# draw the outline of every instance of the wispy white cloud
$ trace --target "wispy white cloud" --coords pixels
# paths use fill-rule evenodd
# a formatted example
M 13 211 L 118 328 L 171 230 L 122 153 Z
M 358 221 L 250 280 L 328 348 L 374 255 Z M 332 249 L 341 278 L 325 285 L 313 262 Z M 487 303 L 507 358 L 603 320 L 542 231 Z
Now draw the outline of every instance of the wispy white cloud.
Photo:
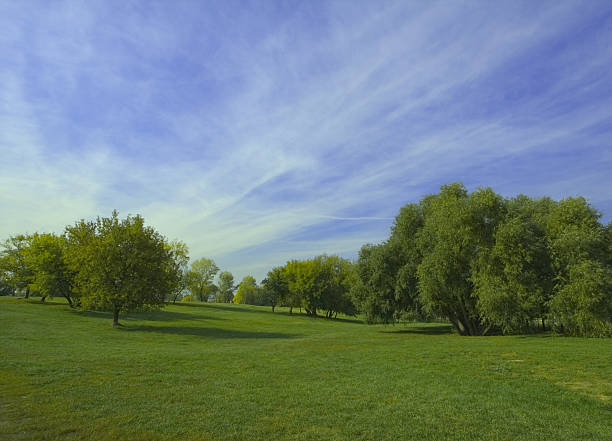
M 123 213 L 140 213 L 166 236 L 186 240 L 194 257 L 211 256 L 240 278 L 249 271 L 260 280 L 271 266 L 323 252 L 354 256 L 362 243 L 382 240 L 400 206 L 450 181 L 462 180 L 472 187 L 488 185 L 508 195 L 520 192 L 561 196 L 572 190 L 612 209 L 609 152 L 612 82 L 606 73 L 612 65 L 607 49 L 612 38 L 609 22 L 601 18 L 606 2 L 580 4 L 575 2 L 491 4 L 408 3 L 401 2 L 364 3 L 358 8 L 341 2 L 304 4 L 289 11 L 272 2 L 254 10 L 228 3 L 199 4 L 133 3 L 122 4 L 66 2 L 57 7 L 25 2 L 23 7 L 4 5 L 0 20 L 0 54 L 7 62 L 0 66 L 0 203 L 3 213 L 0 234 L 4 236 L 22 231 L 57 230 L 79 218 L 106 215 L 115 207 Z M 570 153 L 600 159 L 592 168 L 564 156 Z

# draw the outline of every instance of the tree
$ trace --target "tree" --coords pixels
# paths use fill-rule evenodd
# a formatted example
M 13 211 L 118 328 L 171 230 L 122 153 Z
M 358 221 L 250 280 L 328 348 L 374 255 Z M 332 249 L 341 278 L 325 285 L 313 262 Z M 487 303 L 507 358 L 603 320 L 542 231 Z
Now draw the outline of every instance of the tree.
M 257 294 L 258 287 L 255 278 L 249 275 L 244 277 L 238 287 L 236 294 L 233 299 L 232 302 L 236 304 L 252 304 L 254 298 Z
M 477 255 L 493 245 L 493 232 L 506 213 L 503 199 L 488 188 L 478 190 L 469 195 L 463 184 L 450 184 L 441 187 L 441 192 L 425 198 L 422 202 L 425 223 L 419 233 L 418 241 L 423 257 L 417 269 L 419 288 L 419 300 L 428 312 L 446 317 L 461 335 L 482 335 L 487 333 L 491 325 L 486 324 L 478 307 L 476 298 L 473 294 L 472 267 Z
M 120 220 L 115 210 L 109 218 L 98 217 L 96 221 L 89 221 L 82 220 L 66 228 L 66 232 L 69 245 L 67 254 L 69 266 L 75 273 L 75 283 L 85 308 L 108 310 L 113 312 L 113 326 L 119 326 L 119 314 L 145 306 L 160 306 L 164 304 L 165 297 L 172 289 L 174 275 L 170 275 L 167 270 L 173 266 L 173 257 L 164 238 L 154 228 L 145 226 L 143 217 L 136 215 Z
M 270 304 L 272 308 L 272 312 L 274 312 L 276 306 L 282 303 L 287 298 L 289 291 L 288 281 L 286 276 L 284 267 L 276 267 L 268 272 L 266 279 L 263 280 L 262 284 L 267 291 Z
M 478 307 L 487 320 L 507 333 L 525 332 L 531 328 L 535 320 L 540 319 L 544 329 L 545 319 L 548 313 L 548 303 L 552 295 L 554 284 L 554 273 L 544 231 L 539 226 L 532 215 L 526 213 L 504 220 L 495 231 L 495 243 L 488 253 L 486 248 L 480 255 L 472 277 L 475 285 L 475 294 L 478 300 Z
M 43 303 L 46 297 L 53 297 L 57 295 L 63 296 L 68 302 L 70 307 L 74 307 L 73 300 L 72 284 L 74 277 L 74 271 L 70 270 L 66 260 L 66 256 L 68 244 L 65 237 L 52 234 L 40 234 L 36 233 L 31 236 L 29 248 L 28 246 L 24 252 L 24 258 L 27 266 L 31 269 L 32 273 L 30 286 L 32 290 L 41 294 Z
M 26 252 L 30 245 L 31 240 L 31 236 L 20 234 L 9 238 L 4 242 L 3 247 L 4 248 L 0 254 L 0 272 L 5 283 L 10 286 L 16 291 L 25 291 L 25 297 L 28 298 L 30 294 L 30 285 L 32 281 L 33 273 L 32 268 L 28 266 L 25 257 Z
M 219 294 L 218 301 L 224 303 L 230 303 L 234 296 L 234 288 L 235 290 L 234 282 L 234 278 L 231 272 L 225 271 L 219 274 L 219 282 L 218 280 Z
M 552 318 L 562 331 L 575 335 L 593 336 L 608 335 L 612 325 L 612 275 L 612 269 L 609 264 L 609 247 L 606 228 L 599 222 L 601 215 L 582 197 L 562 199 L 551 211 L 547 226 L 547 237 L 556 274 L 554 294 L 550 304 Z
M 206 301 L 209 295 L 213 290 L 212 286 L 213 284 L 213 280 L 219 269 L 212 259 L 202 258 L 191 263 L 191 269 L 189 273 L 189 285 L 192 295 L 202 301 Z
M 167 269 L 168 275 L 170 277 L 175 277 L 169 295 L 174 304 L 183 293 L 184 293 L 188 286 L 190 281 L 189 274 L 189 251 L 187 245 L 181 241 L 175 240 L 166 245 L 172 257 L 170 265 Z

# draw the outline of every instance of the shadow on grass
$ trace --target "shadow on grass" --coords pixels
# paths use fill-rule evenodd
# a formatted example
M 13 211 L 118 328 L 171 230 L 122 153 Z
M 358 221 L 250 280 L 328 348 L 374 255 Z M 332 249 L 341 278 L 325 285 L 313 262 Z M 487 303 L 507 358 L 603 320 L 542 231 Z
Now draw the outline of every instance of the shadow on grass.
M 453 334 L 454 330 L 452 325 L 440 324 L 442 325 L 424 326 L 416 326 L 408 327 L 396 330 L 388 330 L 382 331 L 383 333 L 400 334 L 409 334 L 432 335 L 438 335 Z
M 225 320 L 227 319 L 200 314 L 196 314 L 158 310 L 153 310 L 151 311 L 134 312 L 126 314 L 120 314 L 120 321 L 128 319 L 134 320 L 165 322 L 184 320 Z M 113 315 L 109 312 L 72 310 L 73 313 L 88 317 L 102 318 L 112 320 Z
M 136 326 L 132 327 L 124 326 L 119 329 L 128 332 L 150 332 L 177 335 L 188 335 L 201 337 L 225 339 L 287 339 L 299 337 L 298 334 L 267 332 L 243 331 L 220 328 L 208 327 L 167 326 Z
M 342 322 L 364 324 L 364 321 L 357 318 L 347 317 L 348 316 L 327 319 L 323 315 L 309 316 L 305 313 L 300 311 L 298 308 L 294 308 L 292 315 L 286 310 L 282 310 L 276 309 L 273 313 L 270 306 L 260 306 L 248 305 L 255 307 L 251 308 L 225 303 L 209 303 L 203 302 L 201 303 L 181 303 L 180 306 L 203 308 L 207 308 L 225 311 L 250 313 L 267 314 L 271 314 L 279 316 L 296 317 L 300 317 L 327 320 L 337 322 Z M 179 306 L 178 302 L 175 306 Z

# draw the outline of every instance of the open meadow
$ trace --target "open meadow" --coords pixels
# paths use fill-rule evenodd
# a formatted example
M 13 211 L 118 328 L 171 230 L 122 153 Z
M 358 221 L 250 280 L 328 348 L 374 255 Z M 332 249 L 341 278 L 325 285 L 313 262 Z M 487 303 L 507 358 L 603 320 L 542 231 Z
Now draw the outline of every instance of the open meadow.
M 33 300 L 0 297 L 0 440 L 19 440 L 469 440 L 612 440 L 612 339 L 569 338 L 550 335 L 482 337 L 461 337 L 446 324 L 366 325 L 353 319 L 334 320 L 318 319 L 255 306 L 195 303 L 170 305 L 164 309 L 121 316 L 122 328 L 112 327 L 112 314 L 76 311 L 57 299 L 41 304 Z

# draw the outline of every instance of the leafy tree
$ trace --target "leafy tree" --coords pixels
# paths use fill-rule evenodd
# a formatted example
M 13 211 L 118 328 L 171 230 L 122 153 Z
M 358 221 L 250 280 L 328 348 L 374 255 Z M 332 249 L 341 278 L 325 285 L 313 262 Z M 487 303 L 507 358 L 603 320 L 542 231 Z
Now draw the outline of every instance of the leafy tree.
M 11 237 L 4 242 L 3 247 L 4 248 L 0 254 L 0 272 L 5 283 L 10 286 L 16 291 L 25 291 L 25 297 L 28 298 L 30 294 L 30 285 L 32 281 L 33 273 L 32 268 L 28 266 L 25 258 L 25 254 L 30 245 L 31 240 L 31 236 L 25 235 L 17 235 Z
M 98 217 L 96 221 L 88 221 L 82 220 L 66 228 L 69 245 L 67 254 L 69 266 L 76 274 L 75 283 L 84 307 L 113 311 L 113 326 L 119 326 L 119 313 L 146 306 L 159 306 L 164 304 L 165 297 L 173 288 L 173 277 L 169 277 L 168 269 L 173 267 L 173 257 L 163 237 L 154 228 L 145 226 L 143 217 L 136 215 L 120 220 L 115 210 L 109 218 Z
M 544 321 L 548 311 L 548 302 L 551 298 L 554 285 L 554 274 L 544 232 L 532 216 L 524 215 L 509 218 L 500 224 L 495 233 L 495 243 L 491 250 L 486 249 L 481 253 L 472 278 L 476 288 L 475 293 L 478 300 L 478 306 L 485 318 L 506 333 L 524 332 L 530 329 L 534 320 L 541 319 L 544 328 Z
M 30 286 L 32 290 L 41 294 L 43 303 L 46 297 L 53 297 L 57 295 L 63 296 L 68 302 L 71 307 L 74 307 L 73 300 L 72 284 L 74 277 L 74 271 L 70 270 L 67 263 L 66 258 L 68 244 L 65 237 L 52 234 L 40 234 L 36 233 L 30 237 L 30 245 L 24 250 L 24 257 L 27 267 L 31 269 L 32 273 Z
M 228 271 L 220 272 L 218 285 L 219 291 L 218 301 L 224 303 L 230 303 L 234 296 L 234 278 L 231 272 Z
M 206 301 L 208 297 L 215 289 L 212 287 L 214 278 L 219 269 L 212 259 L 202 258 L 191 263 L 191 269 L 189 273 L 189 285 L 192 295 L 202 301 Z
M 612 270 L 599 262 L 591 260 L 584 260 L 569 267 L 567 282 L 560 286 L 551 303 L 551 307 L 556 317 L 560 322 L 564 331 L 573 335 L 602 337 L 607 336 L 612 336 Z
M 258 289 L 256 281 L 252 276 L 249 275 L 244 277 L 239 285 L 235 295 L 232 302 L 236 304 L 253 304 L 254 299 L 257 294 Z
M 419 285 L 419 298 L 426 310 L 431 313 L 447 317 L 461 335 L 482 335 L 488 332 L 490 325 L 484 325 L 483 317 L 477 305 L 477 298 L 473 296 L 472 265 L 478 254 L 493 245 L 493 232 L 506 213 L 503 199 L 488 188 L 479 190 L 469 195 L 463 184 L 450 184 L 442 187 L 440 193 L 426 198 L 423 202 L 424 224 L 419 234 L 419 243 L 423 256 L 417 270 Z
M 609 306 L 612 296 L 612 282 L 611 282 L 606 228 L 599 221 L 601 215 L 582 197 L 562 199 L 552 210 L 547 223 L 547 234 L 553 262 L 556 272 L 555 294 L 550 303 L 552 317 L 563 331 L 576 335 L 598 335 L 607 334 L 606 330 L 612 319 L 609 315 Z
M 190 282 L 189 273 L 189 251 L 187 245 L 181 241 L 175 240 L 166 245 L 167 249 L 170 253 L 172 258 L 170 265 L 166 270 L 169 276 L 173 281 L 171 289 L 169 293 L 169 298 L 175 303 L 188 287 Z
M 272 312 L 274 312 L 276 306 L 283 303 L 283 301 L 289 296 L 289 287 L 287 278 L 284 267 L 276 267 L 269 271 L 265 280 L 263 280 L 262 284 L 266 290 L 270 304 L 272 308 Z
M 354 276 L 352 263 L 346 259 L 341 258 L 337 256 L 322 256 L 321 263 L 321 274 L 324 278 L 322 282 L 323 286 L 321 301 L 321 308 L 326 311 L 326 318 L 337 317 L 337 313 L 343 313 L 349 315 L 354 315 L 356 311 L 349 294 L 351 286 Z

